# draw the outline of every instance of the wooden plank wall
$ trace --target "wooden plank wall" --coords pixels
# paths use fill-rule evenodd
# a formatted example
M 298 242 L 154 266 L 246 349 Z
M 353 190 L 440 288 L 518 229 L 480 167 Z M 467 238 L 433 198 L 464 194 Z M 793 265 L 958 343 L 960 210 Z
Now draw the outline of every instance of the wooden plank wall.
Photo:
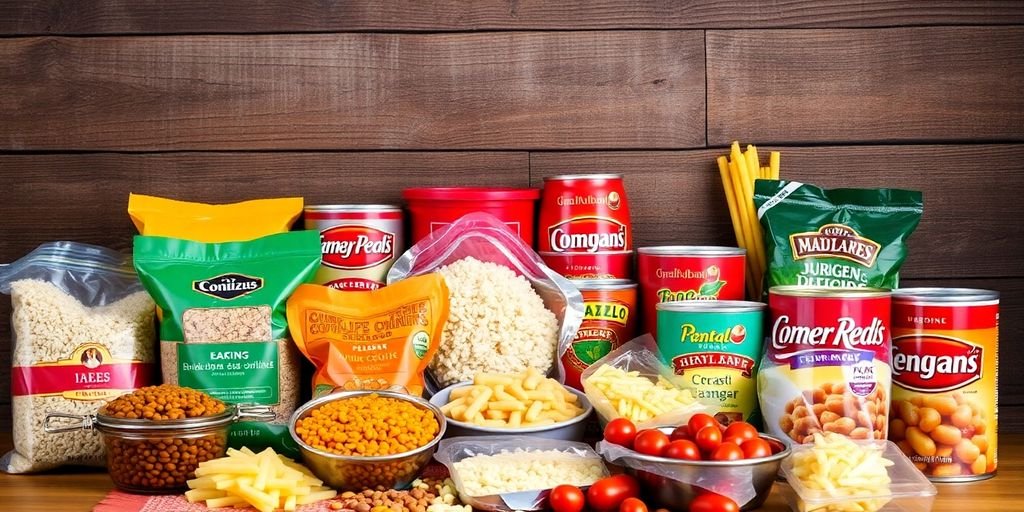
M 216 202 L 284 194 L 304 195 L 310 202 L 396 202 L 403 187 L 418 185 L 538 185 L 545 174 L 614 171 L 625 174 L 639 244 L 732 244 L 732 234 L 713 160 L 733 138 L 782 151 L 784 176 L 829 186 L 896 186 L 924 190 L 927 207 L 903 274 L 905 284 L 987 287 L 1003 293 L 1001 410 L 1003 431 L 1024 431 L 1024 381 L 1014 371 L 1024 360 L 1024 267 L 1021 188 L 1024 183 L 1024 0 L 964 2 L 904 0 L 754 2 L 749 0 L 677 1 L 398 0 L 329 2 L 247 1 L 0 0 L 0 261 L 12 261 L 45 240 L 70 239 L 128 249 L 132 230 L 123 209 L 129 191 Z M 0 343 L 0 429 L 9 428 L 9 343 Z M 9 303 L 0 304 L 0 332 L 9 332 Z

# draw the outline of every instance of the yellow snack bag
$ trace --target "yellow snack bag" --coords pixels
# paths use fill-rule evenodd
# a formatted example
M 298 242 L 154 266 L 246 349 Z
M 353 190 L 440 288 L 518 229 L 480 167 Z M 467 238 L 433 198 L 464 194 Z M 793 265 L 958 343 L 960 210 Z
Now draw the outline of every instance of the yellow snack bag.
M 403 388 L 412 395 L 422 395 L 424 388 L 424 371 L 439 347 L 442 331 L 449 314 L 449 291 L 441 274 L 431 273 L 406 279 L 390 286 L 371 291 L 342 291 L 319 285 L 300 285 L 287 302 L 287 318 L 292 337 L 299 350 L 314 364 L 313 397 L 328 393 L 338 387 L 345 390 Z
M 139 194 L 129 194 L 128 213 L 141 235 L 172 237 L 205 243 L 247 241 L 273 234 L 290 231 L 291 226 L 303 210 L 303 199 L 299 197 L 252 200 L 227 204 L 209 204 L 176 200 Z

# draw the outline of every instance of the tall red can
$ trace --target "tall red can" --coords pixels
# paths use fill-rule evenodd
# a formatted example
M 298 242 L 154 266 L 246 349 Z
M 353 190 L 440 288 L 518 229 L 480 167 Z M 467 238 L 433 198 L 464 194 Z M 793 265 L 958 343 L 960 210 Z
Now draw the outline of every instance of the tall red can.
M 385 286 L 388 271 L 404 249 L 403 236 L 403 213 L 399 207 L 390 205 L 312 205 L 305 208 L 305 228 L 319 231 L 321 238 L 322 262 L 313 282 L 341 290 L 373 290 Z
M 885 440 L 887 435 L 891 393 L 891 293 L 887 290 L 867 288 L 818 288 L 795 286 L 776 286 L 769 289 L 768 302 L 770 314 L 763 357 L 758 372 L 758 392 L 766 432 L 795 443 L 812 443 L 815 434 L 831 432 L 859 440 Z
M 603 257 L 594 259 L 593 275 L 629 279 L 629 264 L 622 265 L 621 261 L 628 261 L 632 247 L 632 230 L 629 207 L 622 176 L 614 174 L 591 174 L 587 175 L 566 175 L 546 177 L 541 197 L 539 217 L 538 252 L 549 254 L 545 259 L 552 268 L 563 266 L 557 261 L 561 254 L 570 260 L 574 254 L 616 254 L 613 258 Z
M 744 300 L 745 252 L 742 248 L 709 246 L 658 246 L 638 248 L 637 273 L 644 331 L 656 336 L 657 316 L 657 303 L 687 300 Z

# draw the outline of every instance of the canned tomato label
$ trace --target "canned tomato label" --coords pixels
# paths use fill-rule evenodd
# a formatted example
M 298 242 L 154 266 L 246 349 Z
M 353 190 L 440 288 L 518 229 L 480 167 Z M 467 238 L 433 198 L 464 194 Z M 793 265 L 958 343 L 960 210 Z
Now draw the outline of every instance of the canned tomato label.
M 385 286 L 387 272 L 403 249 L 402 209 L 388 205 L 326 205 L 322 206 L 308 206 L 305 210 L 305 228 L 320 231 L 322 254 L 322 262 L 313 282 L 342 290 L 372 290 Z
M 762 327 L 765 304 L 757 302 L 735 301 L 680 301 L 657 304 L 658 331 L 657 344 L 662 357 L 678 377 L 677 382 L 680 386 L 691 390 L 700 401 L 718 412 L 714 416 L 724 425 L 738 420 L 760 425 L 755 377 L 762 350 Z
M 765 352 L 758 374 L 758 385 L 761 409 L 767 432 L 800 443 L 812 442 L 815 432 L 834 432 L 856 439 L 886 439 L 891 383 L 891 296 L 888 290 L 864 288 L 810 288 L 795 286 L 776 286 L 769 289 L 769 318 Z
M 741 248 L 704 246 L 662 246 L 638 248 L 637 267 L 641 306 L 643 311 L 643 328 L 657 336 L 657 312 L 656 307 L 657 303 L 687 300 L 744 300 L 745 251 Z
M 565 381 L 567 385 L 582 390 L 580 379 L 582 372 L 595 362 L 633 338 L 636 333 L 636 283 L 622 279 L 609 279 L 607 280 L 578 280 L 573 282 L 579 289 L 583 297 L 585 309 L 583 321 L 568 349 L 562 357 L 562 361 L 565 368 Z
M 538 247 L 540 252 L 563 253 L 629 252 L 632 248 L 632 230 L 628 203 L 621 175 L 606 174 L 584 175 L 553 176 L 545 178 L 540 207 L 540 229 Z
M 970 481 L 992 477 L 997 469 L 997 406 L 999 297 L 997 292 L 985 290 L 946 288 L 907 288 L 893 291 L 893 401 L 888 438 L 895 442 L 924 474 L 934 481 Z

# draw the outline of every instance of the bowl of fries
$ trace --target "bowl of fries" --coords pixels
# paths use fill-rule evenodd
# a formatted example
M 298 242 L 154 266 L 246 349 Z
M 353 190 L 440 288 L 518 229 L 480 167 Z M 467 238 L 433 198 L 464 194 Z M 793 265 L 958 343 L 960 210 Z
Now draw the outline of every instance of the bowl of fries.
M 533 369 L 519 374 L 479 374 L 474 380 L 455 384 L 443 389 L 431 397 L 430 402 L 439 408 L 447 419 L 447 437 L 464 436 L 486 436 L 520 434 L 559 440 L 579 441 L 583 439 L 586 428 L 586 420 L 594 410 L 582 392 L 565 386 L 550 378 L 545 378 Z

